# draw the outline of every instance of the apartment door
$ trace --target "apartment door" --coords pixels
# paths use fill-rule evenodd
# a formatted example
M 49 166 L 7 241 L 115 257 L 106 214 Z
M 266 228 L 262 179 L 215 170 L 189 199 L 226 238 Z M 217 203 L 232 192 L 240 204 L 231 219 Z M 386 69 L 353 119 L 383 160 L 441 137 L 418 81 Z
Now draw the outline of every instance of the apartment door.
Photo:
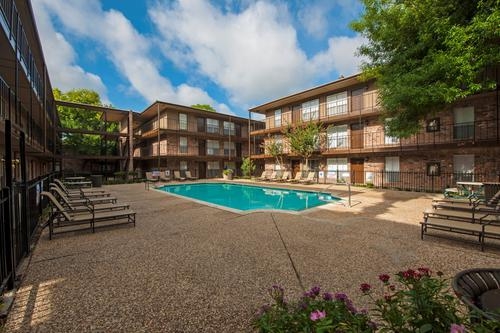
M 291 164 L 292 170 L 292 177 L 294 178 L 297 173 L 300 172 L 300 160 L 292 160 Z
M 356 124 L 351 124 L 351 148 L 356 149 L 360 149 L 364 147 L 364 127 L 363 123 L 354 123 Z
M 351 94 L 351 112 L 356 112 L 361 114 L 363 110 L 364 105 L 363 104 L 363 94 L 365 90 L 364 88 L 361 89 L 353 90 Z
M 350 160 L 351 168 L 351 183 L 354 184 L 362 184 L 365 182 L 364 179 L 364 159 L 356 159 L 354 158 Z
M 205 156 L 206 154 L 206 141 L 204 140 L 199 140 L 198 144 L 199 150 L 199 156 Z
M 205 179 L 206 177 L 206 169 L 207 167 L 206 162 L 198 162 L 198 177 L 201 179 Z
M 197 118 L 197 131 L 199 132 L 203 132 L 207 131 L 205 129 L 205 118 Z

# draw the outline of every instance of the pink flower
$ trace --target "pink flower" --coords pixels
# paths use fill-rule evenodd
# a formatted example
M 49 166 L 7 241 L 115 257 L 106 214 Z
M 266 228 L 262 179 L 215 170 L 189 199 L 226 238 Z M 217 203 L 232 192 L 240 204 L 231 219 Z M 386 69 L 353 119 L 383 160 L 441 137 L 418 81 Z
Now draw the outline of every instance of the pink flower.
M 316 321 L 326 317 L 326 311 L 314 310 L 316 311 L 311 312 L 310 317 L 310 318 L 312 321 Z
M 465 327 L 463 325 L 453 324 L 450 327 L 450 333 L 465 333 Z
M 379 274 L 379 279 L 384 283 L 388 283 L 388 282 L 390 278 L 391 277 L 387 274 L 381 274 L 380 276 Z
M 364 293 L 366 294 L 367 293 L 371 290 L 371 285 L 370 285 L 366 283 L 362 283 L 360 286 L 360 290 Z

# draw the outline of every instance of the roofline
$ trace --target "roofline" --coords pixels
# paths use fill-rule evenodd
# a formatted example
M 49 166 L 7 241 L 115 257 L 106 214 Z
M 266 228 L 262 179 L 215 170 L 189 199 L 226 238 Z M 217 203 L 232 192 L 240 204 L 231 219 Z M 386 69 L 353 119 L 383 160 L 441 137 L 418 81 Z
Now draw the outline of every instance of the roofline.
M 338 85 L 346 81 L 356 79 L 360 77 L 362 73 L 356 73 L 356 74 L 346 77 L 341 78 L 337 80 L 311 88 L 279 98 L 251 108 L 250 107 L 249 112 L 261 113 L 262 115 L 266 109 L 273 105 L 280 104 L 280 102 L 284 102 L 287 100 L 293 99 L 295 97 L 299 97 L 300 95 L 304 95 L 311 92 L 327 87 L 331 85 Z M 363 81 L 359 80 L 359 84 Z

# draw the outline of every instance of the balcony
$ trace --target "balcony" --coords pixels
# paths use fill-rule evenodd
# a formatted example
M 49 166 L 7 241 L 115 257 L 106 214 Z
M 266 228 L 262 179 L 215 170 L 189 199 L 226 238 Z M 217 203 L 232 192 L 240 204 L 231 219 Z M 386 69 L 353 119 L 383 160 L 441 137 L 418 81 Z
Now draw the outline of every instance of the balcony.
M 239 154 L 237 149 L 209 148 L 205 148 L 202 146 L 195 145 L 181 146 L 170 146 L 166 147 L 162 145 L 160 148 L 159 156 L 170 157 L 187 157 L 198 158 L 202 156 L 207 157 L 213 157 L 226 158 L 230 157 L 235 158 L 241 158 L 241 151 Z M 134 158 L 149 158 L 158 156 L 158 147 L 143 147 L 141 148 L 134 148 Z M 246 148 L 241 150 L 246 153 Z

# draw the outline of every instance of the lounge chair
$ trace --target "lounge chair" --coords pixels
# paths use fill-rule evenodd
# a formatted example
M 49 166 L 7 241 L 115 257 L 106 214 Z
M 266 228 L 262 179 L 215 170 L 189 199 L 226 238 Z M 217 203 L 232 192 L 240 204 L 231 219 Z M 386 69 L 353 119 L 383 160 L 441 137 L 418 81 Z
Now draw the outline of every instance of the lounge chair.
M 174 180 L 183 181 L 187 180 L 186 179 L 185 177 L 181 177 L 180 175 L 180 171 L 176 171 L 178 170 L 174 171 Z
M 163 182 L 169 182 L 171 179 L 170 172 L 168 171 L 164 171 L 160 173 L 159 180 Z
M 315 179 L 315 173 L 314 171 L 310 171 L 305 179 L 303 179 L 299 180 L 299 183 L 304 184 L 310 184 L 314 183 Z
M 186 170 L 185 173 L 186 179 L 189 180 L 198 180 L 198 177 L 196 177 L 192 176 L 190 170 Z
M 63 191 L 69 199 L 90 198 L 109 197 L 112 195 L 111 194 L 107 192 L 101 190 L 101 191 L 92 192 L 90 191 L 73 191 L 69 190 L 62 184 L 55 182 L 57 183 L 49 183 L 49 186 L 53 187 L 57 187 Z
M 500 291 L 500 268 L 481 268 L 477 269 L 471 269 L 462 271 L 455 275 L 452 281 L 452 286 L 457 297 L 472 311 L 477 315 L 489 320 L 496 321 L 500 321 L 500 306 L 498 302 Z
M 267 175 L 268 173 L 267 171 L 263 171 L 260 177 L 256 177 L 255 180 L 260 181 L 264 181 L 268 179 Z
M 92 205 L 88 206 L 87 212 L 74 213 L 67 210 L 63 207 L 51 193 L 43 191 L 40 195 L 47 197 L 52 208 L 52 213 L 48 220 L 49 232 L 49 238 L 50 240 L 55 233 L 55 228 L 65 228 L 65 230 L 56 233 L 71 232 L 82 229 L 74 226 L 86 225 L 88 224 L 90 229 L 95 233 L 95 223 L 120 220 L 124 220 L 126 221 L 118 224 L 133 223 L 135 227 L 135 212 L 129 209 L 96 211 Z M 103 226 L 110 225 L 103 223 Z
M 273 171 L 269 177 L 264 180 L 267 181 L 273 181 L 277 180 L 277 172 L 275 171 Z
M 283 174 L 275 181 L 281 182 L 285 182 L 289 180 L 290 178 L 290 171 L 284 171 Z
M 302 178 L 302 173 L 299 171 L 298 171 L 293 179 L 288 179 L 287 182 L 298 183 Z
M 88 198 L 82 199 L 77 200 L 76 202 L 72 202 L 69 198 L 56 187 L 52 187 L 51 192 L 54 196 L 59 198 L 59 201 L 63 207 L 65 207 L 70 211 L 75 213 L 84 211 L 83 212 L 87 211 L 87 206 L 93 205 L 95 211 L 107 210 L 122 209 L 128 209 L 130 204 L 120 203 L 116 203 L 116 198 L 113 203 L 109 201 L 108 196 L 103 199 L 108 199 L 108 201 L 99 201 L 99 197 L 97 201 L 92 201 Z
M 84 193 L 88 193 L 86 194 L 95 193 L 103 193 L 107 192 L 106 190 L 99 188 L 88 188 L 72 189 L 68 188 L 63 182 L 58 179 L 53 179 L 53 183 L 57 184 L 61 189 L 67 193 L 79 193 L 77 194 Z
M 112 203 L 116 203 L 117 200 L 116 197 L 110 196 L 97 197 L 91 198 L 93 197 L 74 198 L 68 197 L 66 193 L 64 193 L 59 187 L 51 185 L 50 188 L 50 192 L 54 194 L 58 197 L 63 201 L 66 201 L 73 206 L 84 206 L 90 203 L 95 205 L 99 204 Z

